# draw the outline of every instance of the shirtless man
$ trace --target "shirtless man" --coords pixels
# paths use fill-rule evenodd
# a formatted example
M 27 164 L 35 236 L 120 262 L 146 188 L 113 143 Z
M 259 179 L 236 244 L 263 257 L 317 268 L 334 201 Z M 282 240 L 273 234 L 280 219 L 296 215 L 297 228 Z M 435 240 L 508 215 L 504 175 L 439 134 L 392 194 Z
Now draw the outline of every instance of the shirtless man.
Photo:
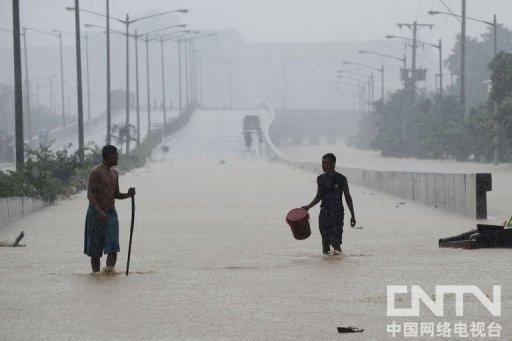
M 118 156 L 117 147 L 109 145 L 102 148 L 102 156 L 103 162 L 92 170 L 89 176 L 87 194 L 89 205 L 86 217 L 84 239 L 84 253 L 91 258 L 91 265 L 93 273 L 100 271 L 100 259 L 103 254 L 108 254 L 106 264 L 108 270 L 113 270 L 117 259 L 117 254 L 120 250 L 119 241 L 119 224 L 116 210 L 115 209 L 115 199 L 125 199 L 135 196 L 135 188 L 130 188 L 128 193 L 119 193 L 118 172 L 111 167 L 118 165 Z
M 333 246 L 332 255 L 337 255 L 341 254 L 341 249 L 344 219 L 344 209 L 342 199 L 343 195 L 351 214 L 350 222 L 352 227 L 356 226 L 356 221 L 353 202 L 346 177 L 335 171 L 336 158 L 334 154 L 330 153 L 322 156 L 322 168 L 324 173 L 317 177 L 317 183 L 318 187 L 316 196 L 310 204 L 301 207 L 308 210 L 322 201 L 319 219 L 319 228 L 321 233 L 322 241 L 323 253 L 327 255 L 331 253 L 330 247 Z

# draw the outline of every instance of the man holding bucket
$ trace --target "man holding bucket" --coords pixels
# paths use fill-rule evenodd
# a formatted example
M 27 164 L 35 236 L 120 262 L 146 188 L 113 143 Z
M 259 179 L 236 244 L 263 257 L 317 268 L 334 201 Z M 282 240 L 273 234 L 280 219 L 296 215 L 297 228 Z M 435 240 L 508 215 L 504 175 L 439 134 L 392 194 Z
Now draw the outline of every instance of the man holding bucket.
M 354 227 L 356 223 L 352 198 L 350 194 L 348 183 L 346 177 L 335 171 L 336 158 L 334 154 L 328 153 L 322 157 L 322 168 L 324 173 L 317 177 L 317 183 L 318 187 L 316 196 L 310 204 L 302 207 L 303 209 L 308 210 L 322 201 L 319 219 L 319 227 L 322 239 L 323 254 L 329 254 L 332 245 L 334 255 L 341 254 L 341 249 L 344 219 L 344 209 L 342 199 L 344 193 L 345 199 L 351 214 L 351 226 Z

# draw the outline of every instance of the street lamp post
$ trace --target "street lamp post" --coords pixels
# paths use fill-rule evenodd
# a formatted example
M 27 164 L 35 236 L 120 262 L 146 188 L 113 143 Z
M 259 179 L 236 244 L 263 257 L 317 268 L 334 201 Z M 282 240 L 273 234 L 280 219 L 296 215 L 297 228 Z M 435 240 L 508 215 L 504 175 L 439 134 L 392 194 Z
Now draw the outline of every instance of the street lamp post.
M 461 109 L 465 115 L 466 111 L 466 106 L 465 99 L 466 101 L 465 86 L 465 67 L 466 59 L 465 55 L 466 53 L 465 49 L 466 41 L 466 20 L 487 24 L 493 28 L 493 54 L 495 58 L 498 52 L 497 30 L 498 30 L 497 16 L 495 15 L 493 16 L 493 20 L 492 22 L 474 18 L 466 16 L 466 0 L 462 0 L 462 15 L 455 14 L 441 11 L 429 11 L 428 13 L 431 15 L 436 15 L 440 14 L 452 16 L 461 19 L 461 67 L 460 81 L 461 89 Z
M 142 39 L 146 44 L 146 60 L 147 82 L 147 89 L 148 111 L 148 135 L 150 135 L 151 119 L 151 108 L 150 89 L 149 56 L 149 42 L 157 38 L 150 38 L 149 34 L 160 31 L 178 27 L 186 27 L 186 24 L 182 24 L 178 25 L 173 25 L 153 30 L 143 33 L 139 34 L 137 30 L 135 30 L 135 34 L 129 36 L 134 38 L 135 52 L 136 93 L 137 132 L 137 136 L 136 140 L 139 147 L 140 143 L 140 107 L 139 66 L 138 39 Z M 86 24 L 85 27 L 93 27 L 102 28 L 101 26 Z M 121 34 L 126 35 L 126 33 L 121 31 L 113 30 L 116 32 Z M 179 31 L 182 32 L 190 32 L 188 31 Z
M 230 59 L 228 62 L 229 84 L 229 91 L 230 107 L 231 111 L 233 108 L 233 103 L 232 86 L 232 62 Z
M 107 127 L 106 144 L 109 145 L 111 144 L 111 66 L 110 43 L 110 1 L 106 0 L 106 17 L 105 15 L 106 23 L 106 69 L 107 67 L 106 74 L 106 82 L 107 112 Z
M 29 73 L 28 64 L 27 41 L 27 35 L 26 28 L 22 28 L 23 32 L 22 34 L 23 38 L 24 46 L 24 53 L 25 75 L 25 91 L 26 93 L 25 110 L 27 117 L 27 131 L 29 139 L 32 138 L 31 115 L 30 90 Z
M 372 66 L 364 64 L 352 62 L 348 62 L 346 61 L 342 64 L 349 65 L 353 65 L 370 69 L 378 71 L 381 73 L 381 101 L 384 102 L 385 90 L 384 65 L 383 65 L 379 68 Z M 373 74 L 372 77 L 373 79 Z
M 163 118 L 164 126 L 167 122 L 166 117 L 166 98 L 165 77 L 165 73 L 164 52 L 164 42 L 163 37 L 160 37 L 161 57 L 161 63 L 162 83 L 162 100 Z
M 135 46 L 135 55 L 136 75 L 135 73 L 136 81 L 136 109 L 137 131 L 136 143 L 137 147 L 139 147 L 141 142 L 140 137 L 140 104 L 139 99 L 140 101 L 139 92 L 139 63 L 138 56 L 139 58 L 138 49 L 138 37 L 137 30 L 135 30 L 134 44 Z
M 144 42 L 145 40 L 146 54 L 146 78 L 147 102 L 148 128 L 147 135 L 150 136 L 151 132 L 151 112 L 150 81 L 150 73 L 149 52 L 149 36 L 146 32 Z
M 90 81 L 89 52 L 89 40 L 88 33 L 86 32 L 84 37 L 86 45 L 86 65 L 87 71 L 86 75 L 87 81 L 87 100 L 88 116 L 88 120 L 92 119 L 91 118 L 91 112 L 90 91 Z
M 24 166 L 24 151 L 23 112 L 22 77 L 21 58 L 20 35 L 19 1 L 20 0 L 12 0 L 13 24 L 13 45 L 14 69 L 15 91 L 15 139 L 16 147 L 15 151 L 16 161 L 16 170 L 19 171 L 23 170 Z
M 430 43 L 421 41 L 417 39 L 416 38 L 416 43 L 419 44 L 427 45 L 432 47 L 438 49 L 439 53 L 439 68 L 440 90 L 440 98 L 444 97 L 443 96 L 444 89 L 443 88 L 443 76 L 444 78 L 443 69 L 443 52 L 442 41 L 440 38 L 437 45 L 435 44 Z M 406 37 L 393 35 L 386 35 L 387 40 L 388 39 L 400 39 L 410 42 L 414 41 L 411 39 Z
M 62 125 L 64 128 L 66 124 L 65 115 L 65 104 L 64 83 L 64 79 L 63 58 L 62 37 L 62 32 L 58 31 L 59 46 L 60 64 L 61 85 L 61 103 L 62 121 Z
M 107 36 L 108 38 L 110 34 L 109 19 L 112 19 L 116 21 L 125 25 L 126 43 L 126 77 L 125 75 L 126 83 L 125 95 L 126 103 L 126 124 L 125 122 L 126 130 L 126 154 L 129 154 L 130 138 L 130 131 L 129 127 L 130 117 L 130 109 L 129 107 L 130 103 L 129 94 L 130 87 L 129 86 L 129 36 L 130 38 L 129 30 L 129 26 L 134 23 L 144 20 L 172 13 L 186 13 L 189 11 L 186 9 L 172 10 L 155 14 L 137 18 L 130 20 L 129 14 L 126 14 L 125 20 L 118 18 L 110 17 L 109 10 L 108 1 L 107 4 L 107 13 L 106 15 L 92 11 L 87 10 L 83 9 L 79 9 L 79 10 L 95 15 L 101 16 L 107 18 Z M 67 10 L 76 10 L 76 8 L 66 7 Z M 109 38 L 106 39 L 109 43 Z M 106 49 L 109 50 L 110 46 Z
M 49 32 L 32 28 L 26 28 L 27 31 L 32 31 L 37 32 L 55 37 L 57 37 L 59 41 L 60 68 L 61 88 L 61 102 L 62 120 L 62 124 L 64 128 L 66 123 L 65 118 L 65 101 L 64 82 L 65 84 L 64 75 L 63 58 L 62 35 L 62 31 L 58 30 L 53 30 Z
M 368 83 L 368 100 L 370 100 L 374 103 L 374 96 L 373 92 L 374 86 L 374 80 L 373 73 L 369 74 L 369 75 L 361 73 L 349 71 L 342 70 L 338 70 L 338 78 L 342 78 L 341 74 L 345 73 L 356 76 L 360 76 L 366 78 Z M 353 78 L 349 78 L 345 76 L 343 76 L 343 78 L 355 80 L 358 80 Z
M 208 33 L 193 37 L 187 37 L 183 39 L 177 40 L 178 44 L 178 61 L 180 71 L 181 69 L 181 50 L 183 46 L 184 51 L 185 71 L 184 69 L 185 77 L 185 89 L 186 103 L 190 103 L 195 101 L 197 93 L 197 82 L 193 80 L 197 75 L 197 66 L 194 66 L 195 62 L 193 47 L 193 41 L 200 38 L 211 36 L 216 36 L 216 33 Z M 181 94 L 181 81 L 182 77 L 180 75 L 179 87 L 179 91 Z M 186 33 L 192 33 L 196 34 L 201 32 L 198 31 L 189 31 Z M 182 96 L 180 94 L 180 101 Z
M 369 111 L 369 103 L 372 96 L 371 87 L 372 89 L 372 76 L 353 72 L 345 71 L 338 70 L 338 74 L 337 78 L 352 81 L 358 83 L 359 86 L 361 86 L 362 96 L 362 103 L 363 111 L 365 112 Z M 367 80 L 356 79 L 358 78 L 353 78 L 342 75 L 344 73 L 345 73 L 363 77 Z M 344 84 L 338 80 L 335 84 Z M 373 100 L 370 102 L 374 103 Z
M 83 114 L 83 106 L 82 79 L 81 56 L 81 46 L 80 23 L 80 14 L 78 9 L 75 12 L 75 30 L 76 38 L 75 36 L 76 46 L 76 56 L 77 78 L 77 95 L 78 129 L 78 153 L 79 159 L 83 164 L 84 158 L 84 137 Z M 79 0 L 75 0 L 75 8 L 79 9 Z
M 126 72 L 125 76 L 126 84 L 125 92 L 126 112 L 125 126 L 126 142 L 125 140 L 126 148 L 126 154 L 129 154 L 130 142 L 130 98 L 129 93 L 130 89 L 129 78 L 129 28 L 130 22 L 128 13 L 126 16 L 125 24 L 126 34 L 126 38 L 125 36 L 126 42 Z
M 182 68 L 181 64 L 182 60 L 181 47 L 182 41 L 178 39 L 177 43 L 178 47 L 178 86 L 179 106 L 179 114 L 181 117 L 183 107 L 182 98 Z

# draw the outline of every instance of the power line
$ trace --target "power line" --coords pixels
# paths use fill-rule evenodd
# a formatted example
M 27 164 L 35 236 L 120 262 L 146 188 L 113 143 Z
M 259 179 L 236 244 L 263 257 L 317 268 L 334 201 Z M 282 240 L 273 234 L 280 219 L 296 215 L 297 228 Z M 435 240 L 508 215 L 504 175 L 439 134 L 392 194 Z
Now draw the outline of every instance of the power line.
M 439 0 L 441 3 L 448 11 L 453 16 L 460 22 L 461 22 L 461 19 L 455 15 L 453 11 L 450 8 L 443 0 Z

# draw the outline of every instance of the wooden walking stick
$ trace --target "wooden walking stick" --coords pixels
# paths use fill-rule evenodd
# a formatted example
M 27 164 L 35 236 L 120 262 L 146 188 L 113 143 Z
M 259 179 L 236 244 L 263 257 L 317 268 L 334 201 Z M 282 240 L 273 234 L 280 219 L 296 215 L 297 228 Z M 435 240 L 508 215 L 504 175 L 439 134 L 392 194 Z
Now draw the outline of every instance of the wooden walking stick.
M 133 195 L 131 198 L 132 209 L 131 220 L 130 236 L 129 241 L 128 255 L 126 269 L 126 276 L 128 276 L 129 272 L 130 259 L 132 242 L 133 231 L 134 227 L 135 207 L 135 200 Z

